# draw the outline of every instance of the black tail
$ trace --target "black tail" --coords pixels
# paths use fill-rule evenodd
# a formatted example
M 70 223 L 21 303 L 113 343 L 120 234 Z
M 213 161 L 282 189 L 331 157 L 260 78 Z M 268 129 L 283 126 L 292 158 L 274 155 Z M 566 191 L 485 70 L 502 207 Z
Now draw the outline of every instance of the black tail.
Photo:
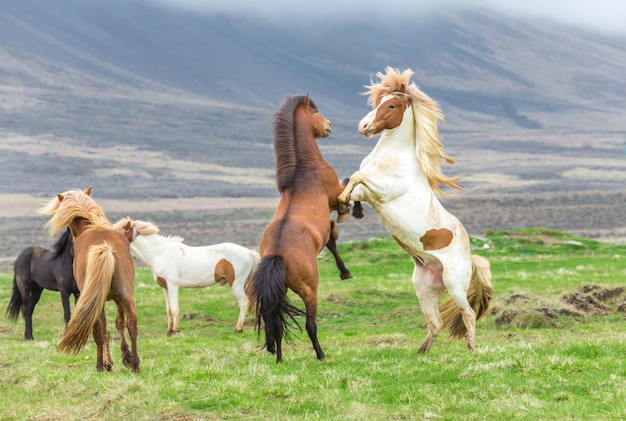
M 256 320 L 257 330 L 260 334 L 262 322 L 265 326 L 265 348 L 272 354 L 279 350 L 282 338 L 289 342 L 291 338 L 288 322 L 288 318 L 292 319 L 296 326 L 301 329 L 294 316 L 304 315 L 304 312 L 289 304 L 287 296 L 287 287 L 285 283 L 286 270 L 284 261 L 281 256 L 264 256 L 259 264 L 251 281 L 246 286 L 246 291 L 251 301 L 256 302 Z
M 19 316 L 22 304 L 23 303 L 21 294 L 17 285 L 16 275 L 14 273 L 13 284 L 13 289 L 9 304 L 6 310 L 6 314 L 7 314 L 9 318 L 15 321 Z

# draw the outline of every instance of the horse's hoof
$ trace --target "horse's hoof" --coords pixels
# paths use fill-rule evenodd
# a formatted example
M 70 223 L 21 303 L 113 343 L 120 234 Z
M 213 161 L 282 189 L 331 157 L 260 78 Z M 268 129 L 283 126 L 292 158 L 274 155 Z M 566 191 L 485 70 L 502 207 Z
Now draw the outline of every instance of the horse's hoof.
M 356 204 L 353 208 L 352 213 L 353 217 L 354 217 L 357 219 L 362 219 L 364 216 L 363 208 L 360 206 L 356 206 Z
M 341 214 L 338 214 L 337 219 L 337 223 L 341 223 L 348 219 L 349 215 L 349 213 L 345 213 Z
M 354 277 L 353 276 L 349 271 L 345 272 L 340 273 L 340 278 L 343 280 L 349 279 Z

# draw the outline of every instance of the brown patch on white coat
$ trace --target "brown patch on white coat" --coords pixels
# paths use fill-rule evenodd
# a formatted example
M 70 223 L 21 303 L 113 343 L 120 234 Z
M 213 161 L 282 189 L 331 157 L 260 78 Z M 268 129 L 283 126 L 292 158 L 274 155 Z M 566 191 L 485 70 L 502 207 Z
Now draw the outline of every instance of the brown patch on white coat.
M 420 239 L 421 243 L 423 244 L 424 250 L 438 250 L 442 249 L 446 247 L 451 243 L 453 238 L 453 234 L 450 230 L 445 228 L 439 229 L 432 229 L 427 231 Z
M 233 265 L 229 261 L 225 259 L 221 259 L 215 266 L 214 277 L 216 282 L 223 286 L 227 283 L 231 288 L 235 278 L 235 271 Z

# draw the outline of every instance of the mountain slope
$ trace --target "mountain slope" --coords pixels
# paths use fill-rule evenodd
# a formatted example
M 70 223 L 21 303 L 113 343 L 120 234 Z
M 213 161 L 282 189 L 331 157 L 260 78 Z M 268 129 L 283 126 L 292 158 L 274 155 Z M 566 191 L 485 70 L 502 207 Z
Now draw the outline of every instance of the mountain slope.
M 372 76 L 386 67 L 413 68 L 417 85 L 440 103 L 448 121 L 442 128 L 445 145 L 460 164 L 447 172 L 465 174 L 466 185 L 486 193 L 620 188 L 626 111 L 626 84 L 622 74 L 626 64 L 626 38 L 612 38 L 538 20 L 511 17 L 484 10 L 447 10 L 394 21 L 366 21 L 344 18 L 328 21 L 279 23 L 237 16 L 208 15 L 186 12 L 139 0 L 9 0 L 0 11 L 0 176 L 9 182 L 0 185 L 0 193 L 21 192 L 40 194 L 86 184 L 100 185 L 101 195 L 136 197 L 275 195 L 272 175 L 271 116 L 287 93 L 309 93 L 335 125 L 332 137 L 321 142 L 324 153 L 343 178 L 353 171 L 374 143 L 355 134 L 356 123 L 368 111 L 362 92 Z

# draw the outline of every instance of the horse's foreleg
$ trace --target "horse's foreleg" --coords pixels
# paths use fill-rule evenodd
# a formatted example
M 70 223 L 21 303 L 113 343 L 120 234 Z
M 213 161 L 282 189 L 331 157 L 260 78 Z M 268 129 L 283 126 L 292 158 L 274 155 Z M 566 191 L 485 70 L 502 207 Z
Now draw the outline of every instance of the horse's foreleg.
M 361 181 L 358 175 L 359 172 L 355 172 L 350 177 L 342 192 L 338 197 L 338 201 L 341 203 L 348 204 L 350 200 L 351 194 L 356 185 Z
M 171 315 L 171 326 L 168 325 L 168 336 L 171 336 L 180 332 L 179 306 L 178 287 L 168 283 L 169 310 L 169 314 Z
M 43 289 L 38 285 L 32 282 L 29 290 L 26 295 L 26 300 L 23 295 L 22 312 L 25 323 L 25 340 L 34 340 L 32 329 L 32 318 L 34 311 L 36 305 L 40 299 Z
M 353 277 L 349 270 L 345 265 L 338 252 L 336 242 L 338 238 L 338 230 L 333 220 L 330 221 L 331 227 L 329 239 L 326 246 L 332 253 L 336 263 L 336 265 L 340 272 L 340 278 L 343 280 L 348 279 Z
M 424 353 L 428 352 L 431 346 L 442 329 L 443 325 L 440 313 L 438 307 L 438 300 L 441 288 L 432 288 L 433 283 L 438 283 L 433 278 L 433 273 L 425 267 L 416 259 L 414 269 L 412 280 L 422 311 L 426 319 L 428 332 L 427 336 L 419 349 L 417 353 Z
M 339 197 L 338 200 L 347 204 L 352 199 L 354 202 L 363 201 L 371 202 L 372 199 L 388 202 L 405 193 L 407 188 L 400 183 L 396 183 L 392 178 L 380 178 L 380 179 L 368 177 L 366 173 L 362 171 L 358 171 L 351 175 L 349 183 Z M 358 213 L 362 213 L 362 207 L 354 216 L 359 218 Z M 367 189 L 367 197 L 364 196 L 363 189 Z M 362 188 L 355 189 L 359 184 Z
M 70 296 L 69 292 L 63 289 L 60 290 L 62 304 L 64 312 L 64 317 L 65 325 L 67 326 L 71 317 L 70 304 L 69 300 Z
M 174 333 L 174 329 L 173 318 L 171 310 L 171 304 L 170 300 L 168 284 L 166 280 L 159 276 L 155 277 L 155 281 L 162 289 L 164 293 L 166 312 L 168 320 L 168 327 L 166 333 L 168 337 Z

